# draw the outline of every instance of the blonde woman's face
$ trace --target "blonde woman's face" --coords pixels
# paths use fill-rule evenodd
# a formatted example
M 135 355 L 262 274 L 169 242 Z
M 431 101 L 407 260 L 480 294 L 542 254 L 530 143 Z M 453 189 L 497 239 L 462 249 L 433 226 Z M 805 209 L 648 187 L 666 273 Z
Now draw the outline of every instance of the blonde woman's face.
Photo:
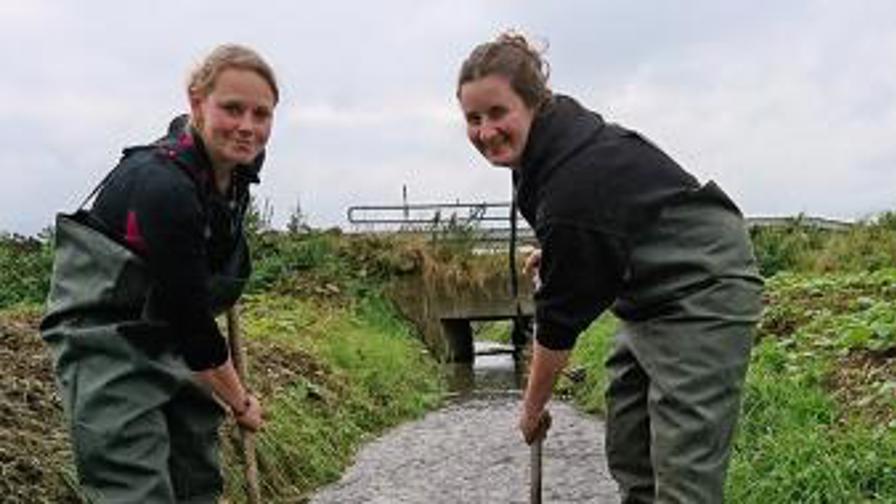
M 251 163 L 265 147 L 271 131 L 275 102 L 274 93 L 265 79 L 252 70 L 230 68 L 222 71 L 218 76 L 211 91 L 205 95 L 195 95 L 190 98 L 191 114 L 211 160 L 215 168 L 232 168 L 237 165 Z
M 475 148 L 493 165 L 515 168 L 519 166 L 527 141 L 534 113 L 511 87 L 508 79 L 499 75 L 490 75 L 462 84 L 460 91 L 460 104 L 466 120 L 468 138 Z

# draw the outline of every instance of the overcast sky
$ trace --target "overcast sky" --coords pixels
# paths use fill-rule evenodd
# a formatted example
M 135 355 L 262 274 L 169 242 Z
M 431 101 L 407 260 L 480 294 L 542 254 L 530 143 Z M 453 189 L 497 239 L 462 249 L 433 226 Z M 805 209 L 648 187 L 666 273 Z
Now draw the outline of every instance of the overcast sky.
M 282 225 L 297 200 L 313 226 L 346 226 L 345 207 L 354 204 L 400 204 L 403 184 L 412 203 L 451 201 L 503 201 L 509 199 L 509 173 L 487 165 L 469 145 L 454 96 L 457 68 L 472 47 L 508 28 L 517 28 L 547 43 L 553 90 L 572 95 L 604 116 L 647 135 L 701 180 L 717 180 L 749 215 L 792 215 L 800 212 L 849 220 L 896 208 L 896 1 L 571 1 L 450 0 L 229 2 L 199 0 L 171 2 L 0 0 L 0 165 L 5 180 L 0 185 L 0 230 L 32 234 L 51 223 L 54 212 L 71 211 L 116 161 L 122 147 L 158 138 L 174 115 L 186 110 L 185 76 L 195 63 L 218 43 L 239 42 L 256 48 L 274 66 L 283 88 L 258 196 L 269 199 L 275 210 L 275 224 Z

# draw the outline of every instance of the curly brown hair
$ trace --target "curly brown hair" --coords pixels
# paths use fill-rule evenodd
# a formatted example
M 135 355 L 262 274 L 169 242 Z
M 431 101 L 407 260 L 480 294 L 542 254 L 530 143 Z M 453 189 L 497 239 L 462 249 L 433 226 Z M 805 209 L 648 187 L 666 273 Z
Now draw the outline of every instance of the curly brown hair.
M 494 74 L 500 75 L 508 79 L 511 87 L 529 108 L 538 110 L 551 100 L 552 93 L 547 84 L 551 68 L 541 53 L 524 35 L 512 30 L 501 33 L 494 41 L 483 43 L 474 48 L 461 66 L 458 78 L 456 92 L 459 99 L 461 88 L 464 84 Z

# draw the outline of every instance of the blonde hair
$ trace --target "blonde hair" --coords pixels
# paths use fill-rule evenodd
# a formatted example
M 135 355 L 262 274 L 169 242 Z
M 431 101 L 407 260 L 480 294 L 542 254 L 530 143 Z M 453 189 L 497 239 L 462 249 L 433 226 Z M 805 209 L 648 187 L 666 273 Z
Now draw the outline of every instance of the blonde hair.
M 502 33 L 493 41 L 480 44 L 476 47 L 462 64 L 457 81 L 457 96 L 460 97 L 461 87 L 466 83 L 495 74 L 508 78 L 511 87 L 529 108 L 537 111 L 551 99 L 552 93 L 547 84 L 550 68 L 546 60 L 542 58 L 542 52 L 534 47 L 525 36 L 511 29 Z
M 236 44 L 224 44 L 217 47 L 190 73 L 187 83 L 187 90 L 188 96 L 207 96 L 213 89 L 218 77 L 224 70 L 233 68 L 254 71 L 268 83 L 274 95 L 274 105 L 279 101 L 279 90 L 273 70 L 261 56 L 250 48 Z

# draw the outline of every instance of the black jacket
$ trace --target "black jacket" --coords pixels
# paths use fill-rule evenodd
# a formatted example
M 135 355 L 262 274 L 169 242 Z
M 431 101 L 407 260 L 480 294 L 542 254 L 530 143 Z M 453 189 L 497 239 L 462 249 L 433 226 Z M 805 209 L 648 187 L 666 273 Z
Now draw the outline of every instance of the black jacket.
M 210 278 L 224 269 L 239 246 L 243 246 L 242 223 L 249 200 L 249 184 L 257 183 L 262 155 L 254 166 L 236 167 L 230 194 L 221 196 L 215 188 L 212 167 L 199 136 L 188 130 L 185 115 L 173 120 L 166 135 L 152 144 L 125 149 L 122 158 L 103 185 L 90 212 L 103 228 L 104 232 L 144 258 L 155 284 L 150 296 L 151 312 L 169 325 L 188 365 L 195 370 L 212 368 L 224 363 L 228 356 L 227 346 L 214 319 L 213 293 L 210 288 Z M 248 276 L 249 263 L 246 255 L 240 274 Z
M 730 240 L 737 265 L 729 267 L 727 256 L 719 268 L 709 248 L 695 242 L 673 244 L 658 231 L 665 209 L 705 199 L 714 210 L 706 215 L 708 220 L 716 210 L 741 222 L 740 212 L 714 184 L 702 188 L 696 179 L 638 133 L 604 121 L 599 115 L 588 110 L 569 97 L 557 95 L 534 119 L 519 169 L 514 174 L 520 212 L 532 226 L 542 248 L 541 287 L 535 292 L 537 337 L 540 344 L 553 349 L 570 349 L 577 337 L 598 315 L 615 303 L 614 312 L 626 321 L 648 318 L 704 282 L 733 271 L 748 271 L 753 258 L 749 244 L 740 234 Z M 713 223 L 704 234 L 712 235 L 728 233 Z

